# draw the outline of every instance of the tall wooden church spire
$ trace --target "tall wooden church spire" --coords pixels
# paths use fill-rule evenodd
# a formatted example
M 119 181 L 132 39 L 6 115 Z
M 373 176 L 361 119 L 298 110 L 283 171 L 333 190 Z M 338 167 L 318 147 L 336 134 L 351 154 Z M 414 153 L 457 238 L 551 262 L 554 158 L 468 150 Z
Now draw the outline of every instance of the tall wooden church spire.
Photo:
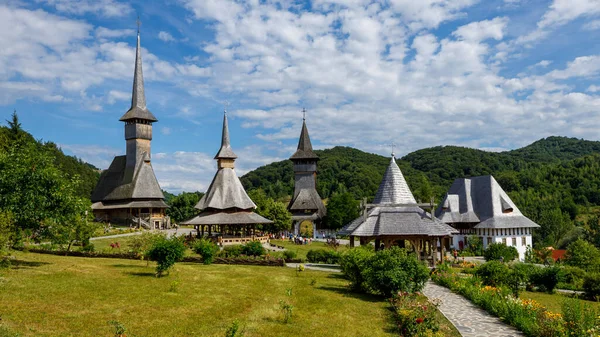
M 131 107 L 120 119 L 120 121 L 125 121 L 133 119 L 141 119 L 150 122 L 154 122 L 158 121 L 154 115 L 147 109 L 146 104 L 144 85 L 142 66 L 142 60 L 140 43 L 139 22 L 138 20 L 138 28 L 137 41 L 135 65 L 132 93 Z

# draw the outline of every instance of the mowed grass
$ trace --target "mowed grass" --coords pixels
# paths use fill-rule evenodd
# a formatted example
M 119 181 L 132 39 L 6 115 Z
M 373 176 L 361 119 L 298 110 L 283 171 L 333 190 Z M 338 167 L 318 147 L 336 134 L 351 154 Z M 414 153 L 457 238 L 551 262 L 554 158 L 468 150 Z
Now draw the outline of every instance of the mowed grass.
M 5 327 L 24 336 L 113 336 L 114 332 L 107 322 L 115 319 L 128 329 L 127 336 L 223 336 L 234 320 L 239 320 L 247 336 L 393 336 L 393 320 L 387 303 L 382 298 L 348 293 L 347 282 L 337 274 L 305 270 L 297 276 L 294 269 L 281 267 L 213 265 L 207 266 L 189 263 L 178 263 L 170 275 L 162 278 L 154 278 L 154 264 L 143 261 L 112 259 L 67 257 L 29 253 L 14 252 L 16 259 L 11 268 L 0 273 L 0 316 Z M 284 323 L 280 304 L 282 300 L 294 305 L 291 323 Z M 286 294 L 286 289 L 292 289 L 292 297 Z
M 286 249 L 297 253 L 297 257 L 300 258 L 306 259 L 306 255 L 309 250 L 324 249 L 329 249 L 334 250 L 325 244 L 327 243 L 318 241 L 314 241 L 310 244 L 304 245 L 298 245 L 293 243 L 288 240 L 271 240 L 270 242 L 278 246 L 282 246 Z M 340 245 L 337 249 L 337 251 L 342 252 L 348 249 L 348 247 L 344 245 Z
M 520 294 L 520 298 L 525 299 L 530 299 L 534 300 L 542 305 L 552 312 L 561 313 L 561 306 L 564 300 L 568 298 L 567 296 L 559 293 L 551 294 L 539 292 L 531 292 L 527 291 Z M 580 301 L 587 307 L 593 308 L 598 311 L 600 308 L 600 302 L 589 301 L 580 299 L 577 300 Z

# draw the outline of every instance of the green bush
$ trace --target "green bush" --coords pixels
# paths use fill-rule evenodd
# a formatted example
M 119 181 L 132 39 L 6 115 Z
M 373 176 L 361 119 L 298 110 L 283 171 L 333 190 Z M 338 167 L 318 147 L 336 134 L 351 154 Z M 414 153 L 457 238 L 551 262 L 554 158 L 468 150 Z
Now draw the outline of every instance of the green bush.
M 514 273 L 509 280 L 509 285 L 513 291 L 513 294 L 515 294 L 514 289 L 515 284 L 514 283 L 516 279 L 520 280 L 520 285 L 524 285 L 526 289 L 530 291 L 533 290 L 534 285 L 533 282 L 536 274 L 540 273 L 542 268 L 531 264 L 525 263 L 517 263 L 511 266 L 512 273 Z M 512 285 L 510 284 L 512 281 Z
M 363 277 L 369 290 L 374 293 L 381 294 L 389 298 L 398 291 L 409 292 L 421 291 L 429 277 L 429 269 L 416 258 L 413 254 L 409 255 L 406 250 L 396 247 L 391 247 L 377 252 L 369 258 L 365 266 Z
M 559 277 L 561 282 L 559 282 L 558 288 L 563 289 L 578 290 L 582 290 L 584 280 L 586 276 L 586 271 L 580 268 L 571 266 L 564 266 L 560 268 L 560 273 Z
M 244 248 L 240 245 L 228 245 L 223 247 L 223 250 L 220 251 L 218 255 L 221 256 L 228 258 L 233 257 L 238 257 L 243 254 L 242 253 L 242 248 Z
M 141 233 L 143 234 L 138 235 L 134 235 L 130 237 L 129 247 L 134 254 L 142 254 L 146 252 L 158 241 L 162 240 L 166 237 L 164 233 L 146 232 Z
M 156 241 L 146 254 L 150 259 L 157 262 L 156 273 L 157 271 L 157 277 L 161 276 L 178 261 L 182 259 L 186 248 L 183 242 L 180 238 L 174 237 L 168 239 L 163 237 L 162 239 Z
M 583 285 L 583 289 L 587 298 L 591 300 L 600 300 L 600 273 L 590 273 L 584 278 Z
M 358 247 L 346 251 L 341 255 L 340 264 L 343 274 L 351 283 L 351 288 L 356 291 L 367 291 L 364 281 L 363 273 L 366 268 L 367 261 L 375 254 L 374 251 L 366 249 L 362 247 Z
M 264 255 L 266 251 L 261 242 L 259 241 L 251 241 L 253 242 L 249 242 L 242 246 L 242 254 L 249 256 L 259 256 Z
M 498 243 L 491 243 L 484 252 L 484 257 L 486 261 L 490 261 L 499 260 L 503 258 L 504 262 L 510 262 L 518 257 L 518 252 L 515 247 L 509 246 L 504 245 L 506 244 Z
M 307 260 L 312 263 L 318 263 L 337 264 L 339 263 L 341 254 L 335 250 L 325 249 L 318 249 L 312 250 L 311 248 L 307 254 Z
M 203 238 L 194 242 L 192 246 L 192 250 L 197 254 L 201 256 L 204 264 L 211 264 L 216 254 L 219 250 L 219 247 L 212 241 L 208 239 Z
M 565 264 L 581 268 L 589 272 L 600 271 L 600 250 L 590 243 L 581 239 L 577 239 L 579 240 L 573 242 L 567 247 L 567 251 L 565 255 Z
M 505 264 L 494 260 L 483 264 L 476 269 L 475 275 L 479 277 L 484 285 L 494 286 L 495 287 L 509 283 L 508 282 L 508 278 L 510 271 L 509 267 Z
M 290 250 L 286 250 L 282 252 L 285 259 L 295 259 L 297 256 L 296 252 Z
M 549 293 L 552 293 L 560 280 L 560 268 L 556 266 L 551 266 L 553 267 L 540 268 L 538 273 L 536 273 L 530 276 L 530 281 L 542 291 L 545 291 Z
M 568 299 L 568 298 L 563 301 L 561 310 L 562 312 L 564 321 L 569 328 L 569 332 L 568 336 L 591 336 L 598 335 L 594 332 L 597 328 L 596 322 L 600 312 L 598 312 L 592 307 L 585 304 L 581 301 L 576 299 Z

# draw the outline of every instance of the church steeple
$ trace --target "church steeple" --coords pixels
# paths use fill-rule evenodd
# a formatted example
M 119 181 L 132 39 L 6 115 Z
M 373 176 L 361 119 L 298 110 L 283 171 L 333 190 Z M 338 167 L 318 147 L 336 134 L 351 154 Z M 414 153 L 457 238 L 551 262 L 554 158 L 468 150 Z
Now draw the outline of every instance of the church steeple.
M 214 158 L 217 159 L 219 168 L 227 167 L 230 168 L 234 168 L 234 162 L 237 156 L 233 151 L 230 144 L 229 131 L 228 126 L 227 113 L 228 112 L 224 111 L 223 123 L 222 134 L 221 146 L 218 152 Z
M 150 162 L 152 133 L 152 123 L 158 121 L 154 115 L 147 109 L 144 88 L 139 28 L 139 19 L 138 22 L 138 28 L 136 54 L 132 93 L 131 107 L 119 120 L 125 122 L 126 156 L 126 166 L 131 169 L 126 171 L 126 179 L 132 179 L 132 169 L 136 167 L 143 162 Z
M 305 159 L 310 159 L 319 160 L 318 156 L 314 153 L 306 124 L 306 120 L 305 116 L 307 110 L 303 109 L 303 121 L 301 133 L 298 145 L 297 150 L 290 158 L 292 161 L 298 159 L 298 160 Z
M 133 119 L 140 119 L 149 122 L 156 122 L 158 121 L 154 115 L 147 109 L 145 96 L 143 75 L 142 66 L 142 60 L 140 42 L 140 35 L 138 27 L 137 41 L 135 65 L 132 93 L 131 107 L 120 119 L 120 121 L 127 121 Z

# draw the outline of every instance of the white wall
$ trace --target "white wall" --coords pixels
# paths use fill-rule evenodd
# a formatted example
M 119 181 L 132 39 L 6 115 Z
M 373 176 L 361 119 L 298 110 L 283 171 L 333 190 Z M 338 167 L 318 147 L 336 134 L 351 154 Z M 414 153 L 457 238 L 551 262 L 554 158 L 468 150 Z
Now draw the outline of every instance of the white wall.
M 478 236 L 483 239 L 483 246 L 485 250 L 488 245 L 488 237 L 491 238 L 491 243 L 501 243 L 505 242 L 506 246 L 514 246 L 517 250 L 519 254 L 519 260 L 523 261 L 524 260 L 527 247 L 532 247 L 532 241 L 531 228 L 517 228 L 515 229 L 473 229 L 473 234 L 460 234 L 454 235 L 451 244 L 455 249 L 459 249 L 459 241 L 465 242 L 465 238 L 472 235 Z M 513 245 L 513 238 L 514 238 L 517 243 Z M 525 239 L 525 244 L 523 244 L 523 236 Z

